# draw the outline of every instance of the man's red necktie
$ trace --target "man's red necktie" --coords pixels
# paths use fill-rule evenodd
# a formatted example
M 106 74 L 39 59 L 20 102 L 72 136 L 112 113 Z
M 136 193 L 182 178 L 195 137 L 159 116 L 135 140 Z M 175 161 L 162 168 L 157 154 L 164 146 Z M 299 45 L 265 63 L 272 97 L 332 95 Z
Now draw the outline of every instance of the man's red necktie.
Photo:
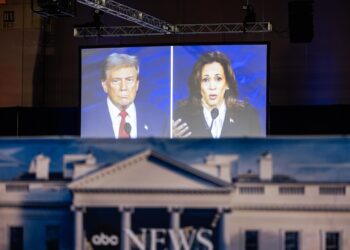
M 118 114 L 122 117 L 121 118 L 119 129 L 119 137 L 117 138 L 130 138 L 130 136 L 125 130 L 125 126 L 126 122 L 125 119 L 128 114 L 124 109 Z

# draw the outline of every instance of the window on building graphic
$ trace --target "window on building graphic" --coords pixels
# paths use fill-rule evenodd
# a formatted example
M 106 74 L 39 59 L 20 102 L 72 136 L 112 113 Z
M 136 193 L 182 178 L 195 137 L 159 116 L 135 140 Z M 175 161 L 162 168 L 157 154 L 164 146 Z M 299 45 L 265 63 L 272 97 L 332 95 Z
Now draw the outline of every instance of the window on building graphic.
M 258 242 L 258 231 L 252 230 L 254 231 L 246 231 L 245 234 L 245 250 L 257 250 L 259 249 Z
M 305 187 L 303 186 L 296 187 L 288 186 L 282 186 L 284 187 L 279 187 L 279 194 L 286 195 L 303 195 L 305 192 Z
M 50 225 L 46 226 L 46 249 L 49 250 L 59 250 L 60 228 L 59 226 L 55 225 Z
M 23 227 L 19 227 L 21 226 L 17 227 L 10 227 L 10 247 L 9 249 L 12 250 L 23 250 Z
M 319 193 L 322 195 L 346 195 L 346 187 L 344 186 L 324 186 L 319 188 Z
M 6 192 L 28 192 L 29 190 L 29 185 L 27 184 L 6 184 Z
M 339 232 L 327 232 L 326 235 L 325 250 L 340 250 L 340 236 Z
M 216 165 L 217 173 L 216 177 L 217 176 L 221 176 L 221 166 L 220 165 Z
M 284 249 L 287 250 L 299 250 L 299 233 L 296 231 L 287 231 L 286 233 L 285 231 L 285 236 L 284 245 L 285 245 Z
M 239 192 L 242 194 L 264 194 L 264 187 L 256 186 L 244 186 L 246 187 L 241 187 L 239 188 Z

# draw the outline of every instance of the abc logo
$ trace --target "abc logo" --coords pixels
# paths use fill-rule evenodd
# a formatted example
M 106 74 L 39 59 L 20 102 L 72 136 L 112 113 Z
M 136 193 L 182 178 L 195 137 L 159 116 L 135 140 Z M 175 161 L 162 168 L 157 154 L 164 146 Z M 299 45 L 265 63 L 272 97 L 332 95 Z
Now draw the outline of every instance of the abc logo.
M 119 242 L 119 238 L 115 235 L 111 235 L 109 236 L 103 233 L 103 232 L 98 235 L 96 235 L 96 234 L 92 236 L 92 241 L 93 245 L 98 246 L 106 246 L 110 245 L 113 246 L 117 246 Z

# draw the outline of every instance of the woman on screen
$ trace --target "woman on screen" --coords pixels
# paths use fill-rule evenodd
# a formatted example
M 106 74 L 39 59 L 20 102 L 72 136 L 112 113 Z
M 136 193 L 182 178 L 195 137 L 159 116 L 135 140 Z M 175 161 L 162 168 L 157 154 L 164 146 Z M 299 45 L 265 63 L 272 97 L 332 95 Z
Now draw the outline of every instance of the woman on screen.
M 179 107 L 174 113 L 173 132 L 173 137 L 177 138 L 194 137 L 198 138 L 202 137 L 213 138 L 231 137 L 238 136 L 262 136 L 261 132 L 258 115 L 254 108 L 246 102 L 241 100 L 237 99 L 238 91 L 236 78 L 229 59 L 224 53 L 216 51 L 206 53 L 201 56 L 194 66 L 188 82 L 189 96 L 186 100 L 180 102 Z

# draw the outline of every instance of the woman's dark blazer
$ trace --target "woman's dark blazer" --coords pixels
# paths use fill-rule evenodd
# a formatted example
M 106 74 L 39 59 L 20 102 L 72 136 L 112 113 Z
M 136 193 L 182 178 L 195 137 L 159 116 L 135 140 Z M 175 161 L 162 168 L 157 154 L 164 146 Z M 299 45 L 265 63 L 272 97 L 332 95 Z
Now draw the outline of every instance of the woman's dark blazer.
M 220 138 L 229 137 L 235 137 L 248 136 L 257 137 L 262 136 L 258 114 L 254 108 L 250 104 L 246 104 L 241 106 L 229 109 L 227 108 L 224 122 Z M 204 137 L 208 138 L 212 137 L 207 124 L 204 117 L 203 111 L 201 106 L 197 106 L 192 104 L 188 104 L 180 107 L 174 113 L 174 121 L 181 118 L 183 122 L 186 122 L 189 128 L 192 133 L 190 138 L 202 138 Z

